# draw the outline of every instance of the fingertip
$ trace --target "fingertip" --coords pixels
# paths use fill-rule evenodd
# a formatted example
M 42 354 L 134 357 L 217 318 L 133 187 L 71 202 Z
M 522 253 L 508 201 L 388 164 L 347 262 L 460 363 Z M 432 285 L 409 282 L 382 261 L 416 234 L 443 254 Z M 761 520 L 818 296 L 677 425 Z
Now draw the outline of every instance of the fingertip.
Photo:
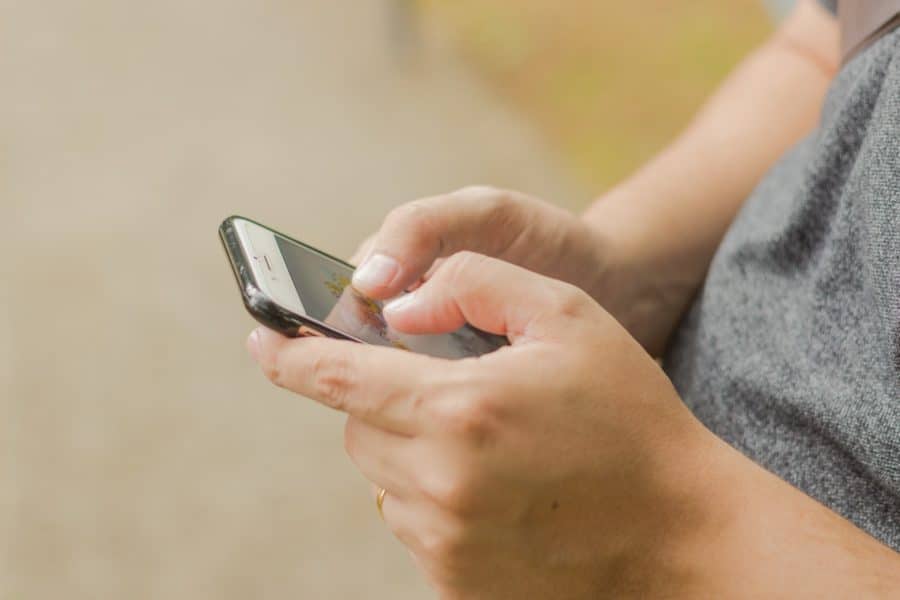
M 399 297 L 387 303 L 383 309 L 383 314 L 389 326 L 401 332 L 411 334 L 439 334 L 451 332 L 462 326 L 466 322 L 461 314 L 451 306 L 447 304 L 446 299 L 437 298 L 420 287 L 420 291 L 412 292 Z
M 419 333 L 420 323 L 422 319 L 421 310 L 422 308 L 420 295 L 415 292 L 410 292 L 396 298 L 387 302 L 382 309 L 382 313 L 389 326 L 404 333 Z
M 392 296 L 393 288 L 398 287 L 398 280 L 402 269 L 400 263 L 392 257 L 379 253 L 374 253 L 366 259 L 354 273 L 352 277 L 352 286 L 367 296 L 378 299 Z
M 386 318 L 392 318 L 409 311 L 417 302 L 417 297 L 415 293 L 408 293 L 392 300 L 386 303 L 383 308 L 383 313 Z

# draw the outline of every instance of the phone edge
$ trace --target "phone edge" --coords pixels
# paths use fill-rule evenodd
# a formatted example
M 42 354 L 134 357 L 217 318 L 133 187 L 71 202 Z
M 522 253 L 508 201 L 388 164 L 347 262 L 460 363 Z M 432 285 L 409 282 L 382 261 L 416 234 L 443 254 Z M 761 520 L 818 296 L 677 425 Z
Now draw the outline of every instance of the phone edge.
M 270 299 L 255 283 L 247 263 L 247 259 L 239 243 L 233 221 L 239 219 L 252 223 L 276 233 L 293 242 L 345 265 L 352 269 L 348 263 L 274 230 L 267 226 L 254 220 L 238 215 L 231 215 L 222 222 L 218 229 L 220 239 L 228 259 L 245 307 L 252 317 L 261 324 L 288 337 L 300 337 L 307 334 L 300 333 L 303 327 L 310 328 L 327 337 L 362 343 L 361 341 L 310 318 L 285 309 Z

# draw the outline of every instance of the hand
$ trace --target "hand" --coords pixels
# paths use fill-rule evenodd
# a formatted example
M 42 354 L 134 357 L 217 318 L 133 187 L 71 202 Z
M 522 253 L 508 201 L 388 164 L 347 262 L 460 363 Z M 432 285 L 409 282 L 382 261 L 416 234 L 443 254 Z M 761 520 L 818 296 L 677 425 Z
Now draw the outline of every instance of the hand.
M 476 359 L 447 361 L 392 349 L 317 338 L 289 340 L 264 329 L 252 334 L 248 345 L 269 378 L 277 384 L 348 414 L 345 441 L 348 453 L 368 480 L 387 490 L 384 519 L 443 598 L 593 598 L 644 589 L 678 562 L 665 554 L 675 541 L 694 529 L 700 511 L 682 487 L 696 477 L 709 435 L 684 407 L 664 374 L 635 340 L 582 290 L 502 262 L 470 253 L 459 253 L 446 260 L 417 291 L 387 306 L 384 314 L 394 328 L 410 333 L 450 332 L 466 322 L 511 339 L 511 346 Z
M 374 298 L 385 299 L 395 296 L 405 289 L 413 289 L 430 276 L 442 258 L 463 250 L 478 252 L 572 284 L 584 290 L 620 322 L 652 355 L 660 354 L 699 282 L 694 275 L 686 277 L 667 260 L 654 260 L 651 241 L 659 236 L 647 235 L 633 222 L 641 218 L 623 214 L 617 202 L 598 201 L 593 210 L 590 223 L 562 209 L 520 193 L 479 186 L 412 202 L 394 209 L 386 218 L 380 230 L 362 244 L 350 262 L 361 265 L 353 279 L 353 286 Z
M 593 295 L 600 293 L 605 265 L 611 253 L 603 244 L 603 239 L 584 222 L 565 210 L 517 192 L 501 190 L 484 186 L 472 186 L 451 193 L 414 201 L 400 206 L 389 213 L 379 231 L 362 244 L 350 262 L 360 265 L 353 278 L 353 286 L 372 298 L 389 299 L 425 280 L 443 258 L 465 249 L 522 266 L 529 270 L 571 283 Z

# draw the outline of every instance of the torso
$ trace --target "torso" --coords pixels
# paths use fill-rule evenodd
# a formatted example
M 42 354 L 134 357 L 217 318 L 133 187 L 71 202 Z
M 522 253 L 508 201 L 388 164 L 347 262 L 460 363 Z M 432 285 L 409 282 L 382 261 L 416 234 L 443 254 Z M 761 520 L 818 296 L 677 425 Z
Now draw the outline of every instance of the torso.
M 760 464 L 843 515 L 880 540 L 900 551 L 900 30 L 893 29 L 850 58 L 830 89 L 819 129 L 793 149 L 770 172 L 747 201 L 717 252 L 703 290 L 677 332 L 665 366 L 687 405 L 714 432 Z

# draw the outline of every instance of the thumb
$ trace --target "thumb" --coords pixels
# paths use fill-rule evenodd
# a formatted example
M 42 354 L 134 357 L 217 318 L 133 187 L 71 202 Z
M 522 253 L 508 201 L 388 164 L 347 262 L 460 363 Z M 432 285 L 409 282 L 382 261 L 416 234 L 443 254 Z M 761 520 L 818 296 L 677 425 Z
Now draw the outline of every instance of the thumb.
M 584 292 L 575 286 L 543 276 L 499 260 L 468 252 L 461 252 L 447 259 L 420 288 L 387 304 L 384 308 L 384 316 L 394 329 L 411 334 L 430 334 L 451 332 L 468 323 L 484 331 L 506 336 L 514 343 L 519 339 L 559 339 L 576 326 L 578 320 L 600 310 L 597 304 Z
M 353 277 L 353 286 L 369 297 L 381 299 L 394 297 L 419 281 L 438 258 L 448 256 L 460 250 L 470 250 L 494 254 L 509 246 L 524 226 L 521 206 L 524 200 L 514 201 L 508 194 L 488 188 L 472 187 L 445 195 L 426 198 L 397 207 L 387 216 L 382 226 L 369 245 L 367 253 Z

